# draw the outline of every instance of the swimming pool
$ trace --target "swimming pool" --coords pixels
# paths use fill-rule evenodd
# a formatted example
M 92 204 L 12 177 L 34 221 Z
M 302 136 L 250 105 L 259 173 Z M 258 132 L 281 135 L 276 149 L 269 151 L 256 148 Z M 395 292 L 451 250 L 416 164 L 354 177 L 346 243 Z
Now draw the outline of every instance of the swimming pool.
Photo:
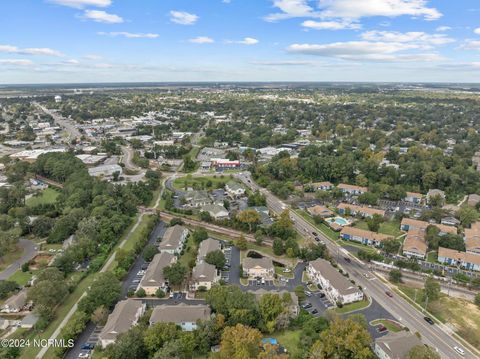
M 330 223 L 336 222 L 335 223 L 340 226 L 345 226 L 349 224 L 348 220 L 342 217 L 338 217 L 338 216 L 336 217 L 332 217 L 325 220 Z

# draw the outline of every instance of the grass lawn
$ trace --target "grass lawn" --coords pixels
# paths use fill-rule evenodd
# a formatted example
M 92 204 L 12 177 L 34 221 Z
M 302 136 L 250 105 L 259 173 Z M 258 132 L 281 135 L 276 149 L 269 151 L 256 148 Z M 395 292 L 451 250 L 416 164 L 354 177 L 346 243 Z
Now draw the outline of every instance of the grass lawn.
M 427 253 L 427 262 L 434 263 L 436 263 L 438 258 L 437 252 L 436 251 L 432 251 Z
M 8 280 L 17 282 L 18 285 L 23 286 L 27 284 L 30 279 L 31 279 L 33 274 L 30 272 L 22 272 L 19 268 L 13 275 L 8 278 Z
M 286 348 L 290 354 L 290 358 L 293 359 L 299 358 L 302 352 L 299 346 L 300 342 L 301 330 L 288 330 L 281 332 L 276 332 L 271 335 L 271 337 L 277 339 L 278 343 Z
M 352 303 L 345 305 L 341 308 L 335 308 L 334 311 L 339 314 L 344 314 L 349 312 L 358 310 L 366 308 L 370 303 L 368 299 L 364 299 L 364 300 Z
M 55 250 L 56 252 L 58 249 L 62 249 L 62 244 L 57 243 L 53 243 L 49 244 L 45 242 L 41 244 L 41 250 L 48 251 L 51 249 Z
M 226 176 L 222 174 L 220 175 L 204 176 L 200 177 L 196 177 L 189 175 L 175 179 L 173 185 L 176 189 L 185 190 L 186 187 L 190 187 L 202 189 L 213 189 L 220 188 L 232 179 L 229 174 Z M 207 185 L 211 183 L 210 187 Z
M 51 188 L 48 188 L 39 193 L 39 195 L 35 195 L 26 200 L 26 206 L 28 207 L 33 207 L 42 204 L 51 204 L 55 203 L 56 200 L 59 195 L 59 192 Z
M 399 229 L 401 224 L 397 221 L 388 221 L 380 224 L 379 233 L 390 235 L 396 238 L 397 237 L 403 234 L 403 232 Z M 356 222 L 355 222 L 353 226 L 360 229 L 369 230 L 367 224 L 365 220 L 360 220 Z
M 388 329 L 388 331 L 393 333 L 398 332 L 404 330 L 404 327 L 395 322 L 388 319 L 378 319 L 370 322 L 370 325 L 375 326 L 382 325 Z
M 275 272 L 278 276 L 282 276 L 286 278 L 292 279 L 294 277 L 293 272 L 293 271 L 288 272 L 284 272 L 284 270 L 285 268 L 277 266 L 275 266 Z
M 190 235 L 187 240 L 186 243 L 185 248 L 183 253 L 179 259 L 179 263 L 181 263 L 184 267 L 189 269 L 190 267 L 190 263 L 195 260 L 198 252 L 198 248 L 196 244 L 193 239 L 193 236 Z

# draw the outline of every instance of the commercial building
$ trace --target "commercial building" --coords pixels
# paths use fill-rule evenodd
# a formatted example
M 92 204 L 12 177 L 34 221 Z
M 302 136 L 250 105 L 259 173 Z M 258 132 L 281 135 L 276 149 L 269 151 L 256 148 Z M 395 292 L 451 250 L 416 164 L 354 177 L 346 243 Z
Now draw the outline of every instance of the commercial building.
M 251 278 L 273 279 L 274 275 L 274 267 L 273 262 L 271 258 L 264 257 L 260 258 L 252 258 L 248 257 L 243 260 L 242 266 L 244 274 Z

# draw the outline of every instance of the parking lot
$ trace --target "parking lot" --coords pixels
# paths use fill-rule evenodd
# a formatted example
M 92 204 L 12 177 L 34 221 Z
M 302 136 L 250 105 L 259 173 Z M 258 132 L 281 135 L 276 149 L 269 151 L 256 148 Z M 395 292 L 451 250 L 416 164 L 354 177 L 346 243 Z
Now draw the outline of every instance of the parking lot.
M 333 304 L 326 298 L 325 294 L 320 291 L 318 292 L 314 292 L 306 291 L 305 293 L 307 297 L 301 304 L 301 308 L 307 311 L 311 314 L 315 316 L 321 315 L 329 308 L 333 307 Z
M 274 281 L 272 280 L 268 280 L 250 279 L 248 282 L 250 287 L 251 286 L 264 287 L 274 286 Z
M 221 279 L 224 281 L 228 283 L 230 278 L 230 270 L 232 254 L 232 247 L 225 247 L 223 251 L 225 258 L 225 270 L 221 271 Z

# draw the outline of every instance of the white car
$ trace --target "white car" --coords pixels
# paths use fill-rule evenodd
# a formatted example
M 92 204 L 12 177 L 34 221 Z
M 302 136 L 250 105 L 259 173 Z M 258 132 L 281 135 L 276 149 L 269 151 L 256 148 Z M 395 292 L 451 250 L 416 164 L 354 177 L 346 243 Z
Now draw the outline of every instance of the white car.
M 461 348 L 457 346 L 454 346 L 454 350 L 459 354 L 463 356 L 465 355 L 465 351 Z
M 285 273 L 290 273 L 291 271 L 291 269 L 287 268 L 286 268 L 282 271 Z
M 137 274 L 137 276 L 143 276 L 145 274 L 145 270 L 140 270 Z
M 89 356 L 89 353 L 83 352 L 79 354 L 78 357 L 79 358 L 89 358 L 90 354 Z

